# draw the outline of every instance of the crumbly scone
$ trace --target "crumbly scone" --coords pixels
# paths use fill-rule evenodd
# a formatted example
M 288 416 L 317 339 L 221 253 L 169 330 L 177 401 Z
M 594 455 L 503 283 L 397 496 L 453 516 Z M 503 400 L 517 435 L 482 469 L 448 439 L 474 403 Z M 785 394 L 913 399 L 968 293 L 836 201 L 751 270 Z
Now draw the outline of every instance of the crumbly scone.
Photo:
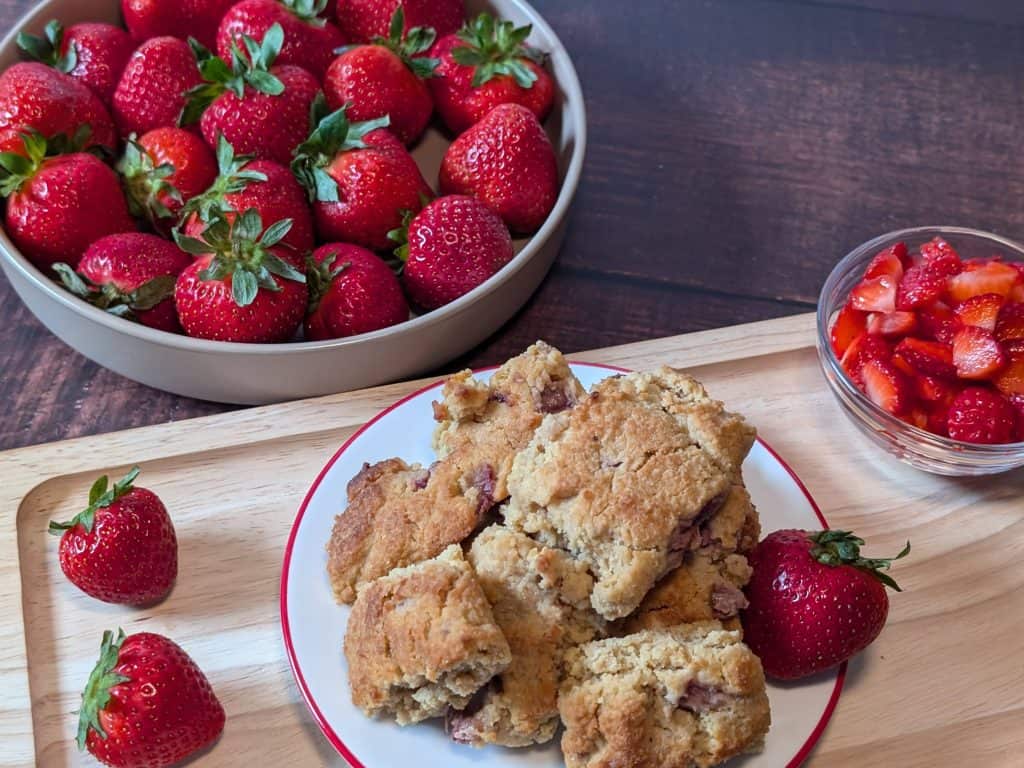
M 350 615 L 344 642 L 353 703 L 370 716 L 390 712 L 401 726 L 444 715 L 450 706 L 463 708 L 477 691 L 511 662 L 510 648 L 494 619 L 492 609 L 460 547 L 452 545 L 437 558 L 391 572 L 361 588 Z
M 550 546 L 565 550 L 588 566 L 596 579 L 591 601 L 596 611 L 609 621 L 631 614 L 659 579 L 681 564 L 685 552 L 699 545 L 702 524 L 712 519 L 725 499 L 754 438 L 754 430 L 739 416 L 726 412 L 721 403 L 710 399 L 695 379 L 666 367 L 656 372 L 613 377 L 601 382 L 571 410 L 546 417 L 530 444 L 516 457 L 509 482 L 512 499 L 504 511 L 506 524 Z
M 498 744 L 510 747 L 523 747 L 551 740 L 558 725 L 557 695 L 563 656 L 570 647 L 586 642 L 603 633 L 603 624 L 589 606 L 592 579 L 584 565 L 574 561 L 564 553 L 543 546 L 521 534 L 496 524 L 484 530 L 475 540 L 468 556 L 486 596 L 493 606 L 495 619 L 509 642 L 513 661 L 464 711 L 451 714 L 448 726 L 453 740 L 473 745 Z
M 591 642 L 567 653 L 566 672 L 559 699 L 559 710 L 566 729 L 561 741 L 567 768 L 709 768 L 733 756 L 760 748 L 770 725 L 770 709 L 760 660 L 742 643 L 738 633 L 725 630 L 715 621 L 680 626 L 670 630 L 646 631 L 625 637 Z

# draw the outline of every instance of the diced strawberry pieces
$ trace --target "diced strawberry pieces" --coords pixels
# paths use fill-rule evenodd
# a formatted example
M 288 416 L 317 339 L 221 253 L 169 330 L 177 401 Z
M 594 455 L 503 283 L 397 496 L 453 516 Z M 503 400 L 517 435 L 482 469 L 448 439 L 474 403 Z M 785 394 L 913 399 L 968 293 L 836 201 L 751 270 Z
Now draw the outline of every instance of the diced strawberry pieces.
M 923 265 L 912 267 L 906 271 L 899 285 L 896 305 L 899 310 L 912 310 L 931 304 L 941 299 L 945 292 L 947 284 L 947 276 L 928 267 Z
M 906 415 L 902 417 L 905 422 L 920 429 L 927 430 L 929 426 L 929 415 L 927 410 L 921 407 L 915 407 L 909 411 Z
M 878 360 L 869 360 L 862 366 L 861 373 L 864 384 L 864 391 L 870 400 L 887 412 L 897 416 L 907 415 L 913 404 L 913 396 L 912 387 L 907 377 L 889 362 Z
M 1024 339 L 1024 303 L 1007 303 L 999 312 L 997 321 L 993 324 L 996 338 L 1001 342 Z
M 958 371 L 954 365 L 952 348 L 939 342 L 929 341 L 913 338 L 905 338 L 897 344 L 895 353 L 919 373 L 923 375 L 947 379 L 955 379 Z
M 910 261 L 905 243 L 900 242 L 878 253 L 869 265 L 865 273 L 865 279 L 872 279 L 884 276 L 891 276 L 897 283 L 904 274 L 905 267 L 909 266 Z
M 1017 441 L 1024 441 L 1024 395 L 1018 394 L 1007 395 L 1007 399 L 1016 410 L 1018 417 L 1018 427 L 1016 437 Z
M 868 332 L 877 335 L 888 337 L 902 337 L 913 333 L 917 327 L 917 318 L 913 312 L 898 311 L 889 313 L 873 313 L 868 316 L 867 327 Z
M 990 293 L 972 297 L 960 304 L 956 309 L 956 316 L 963 325 L 982 328 L 991 332 L 995 330 L 998 317 L 1005 301 L 1004 297 L 998 294 Z
M 856 338 L 867 330 L 867 314 L 855 309 L 847 304 L 838 314 L 831 330 L 831 341 L 833 349 L 836 355 L 841 358 Z
M 891 360 L 892 354 L 892 346 L 880 336 L 873 335 L 865 332 L 854 340 L 850 345 L 840 361 L 845 372 L 858 386 L 862 386 L 861 370 L 865 362 L 872 360 L 887 362 Z
M 936 303 L 917 312 L 920 332 L 924 337 L 948 344 L 952 343 L 953 338 L 962 325 L 952 309 L 940 302 Z
M 919 375 L 913 380 L 915 385 L 915 393 L 921 400 L 931 403 L 943 403 L 948 407 L 954 397 L 958 394 L 962 387 L 949 380 L 926 375 Z
M 953 341 L 953 361 L 960 378 L 975 380 L 992 379 L 1006 364 L 1007 360 L 1006 355 L 993 335 L 989 332 L 977 327 L 965 327 L 957 333 Z
M 938 237 L 920 247 L 923 265 L 935 272 L 947 277 L 957 274 L 963 269 L 963 264 L 959 256 L 950 244 L 941 238 Z
M 955 399 L 949 411 L 948 424 L 948 434 L 952 439 L 979 444 L 1001 444 L 1014 442 L 1019 434 L 1018 414 L 1015 408 L 1008 400 L 992 390 L 979 387 L 970 387 L 959 394 Z
M 1024 397 L 1024 340 L 1011 340 L 1002 345 L 1008 357 L 1008 362 L 1005 368 L 994 378 L 994 384 L 1003 394 Z
M 884 275 L 880 277 L 865 279 L 851 291 L 850 300 L 850 305 L 857 310 L 868 312 L 894 312 L 896 307 L 897 282 L 890 276 Z
M 948 290 L 950 297 L 956 302 L 964 302 L 973 297 L 991 293 L 1006 297 L 1012 290 L 1019 277 L 1019 273 L 1014 267 L 991 260 L 983 264 L 968 263 L 963 271 L 949 279 Z

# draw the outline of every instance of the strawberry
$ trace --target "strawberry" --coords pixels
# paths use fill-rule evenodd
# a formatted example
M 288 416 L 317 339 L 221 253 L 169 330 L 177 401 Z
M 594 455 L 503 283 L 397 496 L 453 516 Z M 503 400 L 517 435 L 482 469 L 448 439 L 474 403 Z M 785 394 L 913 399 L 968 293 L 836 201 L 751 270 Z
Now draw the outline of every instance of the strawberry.
M 231 222 L 221 218 L 215 219 L 203 232 L 201 239 L 175 233 L 179 248 L 199 258 L 179 275 L 175 290 L 175 301 L 182 326 L 189 336 L 224 341 L 257 343 L 280 342 L 291 340 L 301 323 L 307 306 L 308 293 L 304 274 L 297 268 L 302 262 L 288 250 L 279 246 L 291 225 L 289 220 L 279 221 L 265 229 L 258 213 L 251 209 L 237 215 Z
M 536 117 L 529 109 L 517 104 L 504 104 L 495 108 L 453 142 L 444 156 L 440 171 L 440 188 L 443 194 L 463 194 L 477 197 L 499 214 L 511 231 L 530 234 L 540 228 L 552 210 L 558 196 L 558 168 L 555 153 L 547 136 Z
M 104 602 L 131 605 L 148 605 L 165 598 L 172 588 L 177 574 L 177 540 L 172 522 L 162 502 L 152 491 L 132 486 L 140 471 L 135 467 L 111 487 L 107 476 L 100 477 L 90 488 L 87 507 L 68 522 L 49 522 L 49 533 L 60 537 L 59 554 L 61 569 L 70 581 L 88 595 Z
M 221 21 L 217 35 L 217 53 L 225 60 L 230 60 L 233 46 L 243 44 L 243 36 L 260 41 L 273 24 L 280 24 L 284 33 L 284 42 L 277 58 L 277 64 L 301 66 L 321 80 L 335 56 L 335 51 L 347 42 L 336 26 L 320 17 L 327 0 L 242 0 L 231 7 Z
M 915 394 L 919 399 L 926 414 L 927 420 L 925 428 L 929 431 L 942 436 L 948 436 L 948 419 L 949 411 L 953 401 L 962 389 L 961 384 L 948 380 L 921 375 L 917 375 L 912 378 L 915 390 Z
M 44 27 L 44 37 L 19 32 L 17 44 L 28 57 L 48 65 L 80 81 L 90 88 L 106 106 L 110 105 L 113 94 L 122 72 L 135 47 L 129 35 L 121 28 L 110 24 L 98 23 L 82 23 L 74 25 L 66 30 L 58 20 L 52 20 Z
M 872 279 L 884 276 L 888 276 L 898 283 L 902 277 L 906 267 L 910 265 L 910 261 L 906 244 L 899 242 L 875 255 L 863 276 L 868 279 Z
M 869 360 L 861 367 L 861 375 L 864 383 L 863 390 L 870 400 L 888 413 L 898 416 L 907 415 L 913 404 L 913 387 L 908 377 L 890 362 L 879 360 Z
M 757 545 L 749 557 L 753 572 L 745 591 L 749 604 L 741 615 L 745 641 L 759 657 L 767 674 L 777 679 L 790 680 L 809 676 L 835 666 L 859 653 L 877 638 L 885 624 L 890 609 L 885 587 L 901 591 L 895 581 L 882 571 L 911 552 L 909 542 L 895 558 L 871 559 L 862 557 L 859 549 L 865 542 L 848 531 L 836 530 L 817 532 L 790 529 L 773 532 Z
M 313 253 L 309 273 L 310 295 L 310 308 L 305 321 L 305 339 L 310 340 L 321 340 L 346 337 L 373 331 L 409 320 L 409 308 L 398 280 L 389 266 L 374 253 L 358 246 L 342 244 L 324 245 Z
M 294 151 L 306 139 L 312 105 L 319 91 L 318 80 L 304 68 L 289 65 L 273 66 L 285 38 L 281 24 L 273 24 L 259 43 L 243 35 L 244 52 L 235 44 L 230 65 L 200 46 L 194 47 L 205 83 L 191 90 L 182 121 L 186 126 L 199 119 L 203 136 L 211 147 L 216 147 L 222 134 L 237 152 L 287 165 L 291 161 Z
M 976 327 L 965 327 L 955 335 L 952 346 L 954 362 L 959 378 L 975 380 L 991 378 L 1001 370 L 1007 362 L 1005 354 L 999 344 L 991 333 Z
M 174 37 L 164 36 L 146 40 L 132 55 L 124 69 L 113 96 L 113 114 L 122 138 L 134 133 L 141 135 L 158 128 L 178 126 L 186 102 L 186 94 L 202 82 L 194 53 L 187 43 Z
M 83 691 L 79 717 L 77 743 L 80 750 L 86 749 L 100 761 L 115 768 L 162 768 L 179 762 L 212 744 L 224 729 L 225 713 L 206 676 L 182 648 L 168 638 L 152 633 L 138 633 L 126 637 L 122 630 L 116 637 L 108 631 L 103 634 L 100 657 Z
M 1014 442 L 1017 438 L 1018 416 L 1015 408 L 1008 400 L 997 393 L 981 387 L 971 387 L 962 391 L 953 401 L 948 415 L 948 434 L 952 439 L 964 442 L 979 444 L 1002 444 Z
M 920 251 L 923 265 L 930 270 L 947 277 L 958 274 L 963 268 L 962 260 L 952 246 L 942 238 L 937 237 L 921 246 Z
M 952 310 L 942 302 L 937 302 L 931 306 L 921 309 L 918 313 L 918 321 L 921 334 L 926 338 L 935 340 L 950 345 L 956 332 L 962 325 Z
M 1007 366 L 994 380 L 995 387 L 1006 396 L 1024 396 L 1024 340 L 1010 340 L 1003 345 L 1008 358 Z M 1024 434 L 1020 437 L 1024 441 Z
M 78 153 L 47 157 L 47 141 L 36 132 L 23 136 L 24 154 L 7 152 L 0 154 L 0 193 L 7 198 L 5 231 L 29 260 L 44 270 L 56 262 L 65 262 L 75 269 L 85 251 L 93 242 L 109 234 L 134 231 L 135 225 L 130 215 L 116 173 L 92 154 Z
M 997 294 L 1004 297 L 1008 295 L 1019 278 L 1019 272 L 1011 266 L 992 260 L 981 263 L 968 263 L 963 271 L 949 279 L 948 290 L 950 297 L 956 302 L 964 302 L 973 297 L 985 294 Z
M 206 47 L 214 47 L 218 26 L 223 16 L 237 0 L 120 0 L 125 24 L 134 39 L 139 43 L 155 37 L 171 36 L 184 40 L 193 37 Z
M 897 283 L 889 276 L 884 275 L 876 278 L 867 278 L 852 289 L 850 296 L 849 303 L 853 308 L 867 312 L 878 312 L 887 313 L 895 311 L 896 307 Z
M 418 211 L 431 193 L 416 164 L 405 148 L 386 128 L 389 123 L 387 118 L 350 124 L 343 108 L 321 118 L 308 140 L 299 147 L 292 165 L 295 176 L 306 189 L 312 202 L 317 231 L 322 240 L 344 241 L 379 250 L 389 246 L 388 233 L 402 225 L 403 211 Z M 318 102 L 317 112 L 322 113 L 327 107 Z
M 925 266 L 913 266 L 906 271 L 899 283 L 896 305 L 899 310 L 913 310 L 933 303 L 939 300 L 945 292 L 947 283 L 947 277 Z
M 389 129 L 407 146 L 413 144 L 424 132 L 433 111 L 433 101 L 424 79 L 432 76 L 438 61 L 418 55 L 430 48 L 436 37 L 432 29 L 416 27 L 403 39 L 404 15 L 400 5 L 394 15 L 388 37 L 375 38 L 373 44 L 350 47 L 333 61 L 324 78 L 324 93 L 330 110 L 335 111 L 348 104 L 346 114 L 349 120 L 359 122 L 385 117 L 390 119 Z
M 913 312 L 903 311 L 886 313 L 873 313 L 868 316 L 867 330 L 870 333 L 887 337 L 902 337 L 913 333 L 917 327 L 917 318 Z
M 1002 307 L 993 329 L 998 340 L 1002 342 L 1024 339 L 1024 303 L 1012 302 Z
M 856 309 L 846 304 L 837 315 L 830 332 L 831 346 L 837 357 L 842 357 L 855 339 L 867 331 L 867 314 Z
M 959 305 L 955 310 L 957 318 L 962 325 L 977 327 L 991 332 L 995 330 L 1000 311 L 1004 303 L 1004 297 L 997 294 L 983 294 L 969 298 Z
M 953 353 L 949 346 L 937 342 L 921 340 L 916 338 L 909 337 L 901 340 L 896 346 L 895 353 L 909 364 L 917 372 L 923 375 L 949 379 L 956 379 L 957 371 L 953 363 Z
M 338 25 L 347 39 L 360 43 L 367 43 L 378 37 L 382 37 L 388 34 L 390 22 L 399 6 L 403 9 L 406 19 L 405 32 L 417 27 L 433 28 L 440 37 L 459 31 L 465 19 L 463 0 L 338 0 L 336 12 Z
M 852 341 L 841 359 L 841 365 L 849 377 L 859 386 L 863 387 L 863 379 L 861 375 L 861 370 L 864 364 L 870 360 L 876 360 L 884 362 L 891 361 L 893 350 L 891 344 L 880 337 L 865 332 Z
M 458 32 L 441 38 L 430 52 L 431 57 L 440 60 L 435 75 L 429 82 L 437 110 L 450 130 L 456 133 L 462 132 L 481 119 L 496 106 L 506 103 L 517 103 L 528 108 L 543 122 L 552 107 L 554 92 L 554 79 L 542 68 L 543 54 L 525 43 L 532 30 L 530 25 L 517 28 L 510 21 L 496 21 L 490 14 L 483 13 Z
M 77 272 L 66 264 L 60 263 L 53 265 L 65 287 L 75 295 L 108 312 L 160 330 L 176 333 L 182 333 L 173 301 L 174 286 L 177 275 L 192 263 L 192 259 L 173 244 L 155 235 L 139 233 L 112 234 L 91 244 L 79 263 Z
M 428 205 L 397 232 L 392 233 L 392 238 L 401 243 L 395 253 L 404 263 L 402 283 L 412 303 L 425 310 L 435 309 L 451 302 L 472 290 L 494 275 L 513 258 L 514 252 L 509 232 L 497 214 L 475 198 L 454 195 L 439 198 Z

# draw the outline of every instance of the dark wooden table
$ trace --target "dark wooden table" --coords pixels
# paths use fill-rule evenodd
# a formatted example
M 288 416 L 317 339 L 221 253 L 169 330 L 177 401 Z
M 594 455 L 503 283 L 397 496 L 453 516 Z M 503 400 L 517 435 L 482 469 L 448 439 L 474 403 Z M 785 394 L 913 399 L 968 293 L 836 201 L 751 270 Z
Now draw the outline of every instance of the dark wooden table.
M 923 224 L 960 224 L 1024 238 L 1024 3 L 1014 0 L 651 0 L 641 2 L 535 0 L 573 55 L 587 97 L 590 139 L 586 166 L 561 258 L 537 295 L 503 330 L 455 365 L 495 363 L 539 337 L 570 351 L 809 311 L 832 264 L 856 244 L 887 230 Z M 0 282 L 0 449 L 214 413 L 228 407 L 174 396 L 133 383 L 86 360 L 52 337 L 20 303 L 5 281 Z M 0 26 L 9 26 L 34 0 L 0 0 Z

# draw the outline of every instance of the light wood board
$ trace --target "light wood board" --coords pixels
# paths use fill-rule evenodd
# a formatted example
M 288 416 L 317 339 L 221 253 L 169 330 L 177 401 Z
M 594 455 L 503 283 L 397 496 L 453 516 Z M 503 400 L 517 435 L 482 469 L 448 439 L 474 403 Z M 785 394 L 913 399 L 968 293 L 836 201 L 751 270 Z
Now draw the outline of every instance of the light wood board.
M 181 643 L 208 674 L 229 715 L 224 735 L 214 749 L 191 763 L 195 766 L 344 765 L 319 732 L 299 695 L 285 657 L 279 623 L 279 579 L 284 546 L 295 513 L 312 480 L 349 434 L 419 384 L 403 384 L 0 453 L 0 767 L 97 765 L 73 746 L 79 692 L 97 655 L 103 628 L 159 631 Z M 915 551 L 893 571 L 906 591 L 893 595 L 889 624 L 878 642 L 853 662 L 834 719 L 808 764 L 833 768 L 860 766 L 1021 766 L 1024 741 L 1024 472 L 965 481 L 919 473 L 882 453 L 853 429 L 828 392 L 815 357 L 813 316 L 796 317 L 570 355 L 574 359 L 643 368 L 663 363 L 688 368 L 733 409 L 743 412 L 800 475 L 834 527 L 851 528 L 869 540 L 871 555 L 894 554 L 909 537 Z M 153 609 L 138 611 L 98 603 L 75 590 L 59 572 L 56 539 L 45 534 L 47 519 L 68 517 L 79 509 L 93 479 L 103 472 L 118 476 L 135 462 L 144 469 L 140 483 L 159 492 L 174 516 L 180 544 L 180 575 L 172 597 Z

